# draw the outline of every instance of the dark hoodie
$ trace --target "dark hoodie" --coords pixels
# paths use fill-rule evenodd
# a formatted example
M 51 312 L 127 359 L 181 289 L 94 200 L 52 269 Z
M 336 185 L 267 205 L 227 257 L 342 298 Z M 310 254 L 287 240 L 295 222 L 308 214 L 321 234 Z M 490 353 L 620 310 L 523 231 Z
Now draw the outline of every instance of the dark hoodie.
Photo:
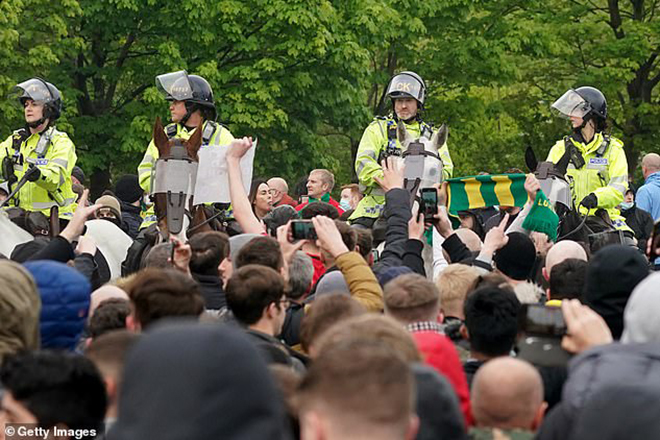
M 623 329 L 623 313 L 629 298 L 636 285 L 649 274 L 647 261 L 637 248 L 620 245 L 611 245 L 605 247 L 597 252 L 589 263 L 586 276 L 584 292 L 584 302 L 605 320 L 615 339 L 620 339 Z
M 416 403 L 417 413 L 420 419 L 420 428 L 416 440 L 452 439 L 459 440 L 467 438 L 463 415 L 460 406 L 459 401 L 453 388 L 446 378 L 438 373 L 434 368 L 424 364 L 412 364 L 412 371 L 415 378 L 417 390 L 416 395 Z
M 224 439 L 228 440 L 289 439 L 284 411 L 265 363 L 245 335 L 229 326 L 176 322 L 157 326 L 136 344 L 129 354 L 125 366 L 119 400 L 118 419 L 106 436 L 108 440 L 207 440 Z

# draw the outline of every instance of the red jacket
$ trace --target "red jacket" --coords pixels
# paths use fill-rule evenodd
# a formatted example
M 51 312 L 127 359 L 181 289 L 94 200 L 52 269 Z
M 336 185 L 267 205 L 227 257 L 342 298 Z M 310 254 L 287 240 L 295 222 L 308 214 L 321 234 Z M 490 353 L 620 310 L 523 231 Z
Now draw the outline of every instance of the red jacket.
M 275 206 L 289 205 L 295 208 L 298 204 L 298 202 L 292 198 L 292 197 L 287 194 L 284 194 L 282 198 L 278 204 Z
M 339 203 L 331 197 L 329 197 L 328 203 L 333 206 L 338 210 L 340 217 L 344 212 Z M 298 204 L 295 208 L 299 212 L 310 203 L 316 201 L 321 201 L 323 200 L 315 199 L 311 199 L 310 202 L 302 203 Z
M 326 271 L 325 265 L 321 260 L 320 256 L 308 253 L 307 254 L 312 260 L 314 270 L 312 282 L 312 286 L 315 286 L 318 281 L 321 277 Z
M 469 390 L 466 378 L 457 351 L 450 339 L 444 335 L 436 331 L 415 331 L 411 332 L 416 344 L 426 363 L 431 366 L 448 379 L 458 396 L 460 405 L 468 427 L 473 425 L 473 421 L 471 412 Z

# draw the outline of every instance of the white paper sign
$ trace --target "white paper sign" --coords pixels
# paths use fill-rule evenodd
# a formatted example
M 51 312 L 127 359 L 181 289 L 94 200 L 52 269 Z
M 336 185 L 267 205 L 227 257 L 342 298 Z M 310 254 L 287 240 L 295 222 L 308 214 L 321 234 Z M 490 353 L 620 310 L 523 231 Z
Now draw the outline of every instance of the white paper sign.
M 198 150 L 199 163 L 196 182 L 194 199 L 193 204 L 196 205 L 206 203 L 231 203 L 230 196 L 226 155 L 228 146 L 213 146 L 205 145 Z M 255 139 L 253 147 L 248 150 L 240 162 L 241 175 L 246 194 L 249 193 L 253 172 L 253 165 L 256 147 L 258 141 Z

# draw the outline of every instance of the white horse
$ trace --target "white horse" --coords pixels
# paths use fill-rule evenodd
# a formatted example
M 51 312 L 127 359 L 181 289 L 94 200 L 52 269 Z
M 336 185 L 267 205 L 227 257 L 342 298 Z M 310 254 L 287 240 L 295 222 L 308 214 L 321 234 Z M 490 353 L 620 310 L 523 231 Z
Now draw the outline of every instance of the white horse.
M 128 249 L 134 241 L 118 227 L 114 224 L 108 221 L 107 220 L 90 220 L 86 222 L 87 230 L 85 236 L 91 238 L 96 244 L 99 251 L 105 259 L 108 265 L 110 271 L 111 279 L 115 279 L 121 277 L 121 263 L 125 259 Z M 0 252 L 8 258 L 16 246 L 31 241 L 34 237 L 26 231 L 21 228 L 10 220 L 6 212 L 0 210 Z

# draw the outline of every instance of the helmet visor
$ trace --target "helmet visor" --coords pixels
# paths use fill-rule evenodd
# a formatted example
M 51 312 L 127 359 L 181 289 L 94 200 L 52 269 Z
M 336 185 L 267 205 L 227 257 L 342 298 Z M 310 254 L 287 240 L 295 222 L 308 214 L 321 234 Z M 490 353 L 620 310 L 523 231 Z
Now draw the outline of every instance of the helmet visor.
M 42 79 L 33 78 L 16 85 L 12 91 L 11 96 L 18 100 L 27 99 L 31 99 L 41 104 L 53 101 L 55 99 L 47 85 Z
M 421 101 L 423 98 L 423 92 L 421 83 L 415 78 L 406 74 L 401 74 L 394 77 L 390 82 L 386 95 L 391 98 L 409 97 Z
M 191 99 L 193 96 L 193 89 L 188 77 L 188 73 L 184 70 L 156 76 L 156 82 L 158 90 L 163 94 L 167 100 L 185 101 Z
M 576 117 L 582 118 L 591 111 L 591 105 L 586 101 L 577 93 L 573 89 L 569 90 L 557 100 L 551 106 L 559 115 L 565 118 Z

